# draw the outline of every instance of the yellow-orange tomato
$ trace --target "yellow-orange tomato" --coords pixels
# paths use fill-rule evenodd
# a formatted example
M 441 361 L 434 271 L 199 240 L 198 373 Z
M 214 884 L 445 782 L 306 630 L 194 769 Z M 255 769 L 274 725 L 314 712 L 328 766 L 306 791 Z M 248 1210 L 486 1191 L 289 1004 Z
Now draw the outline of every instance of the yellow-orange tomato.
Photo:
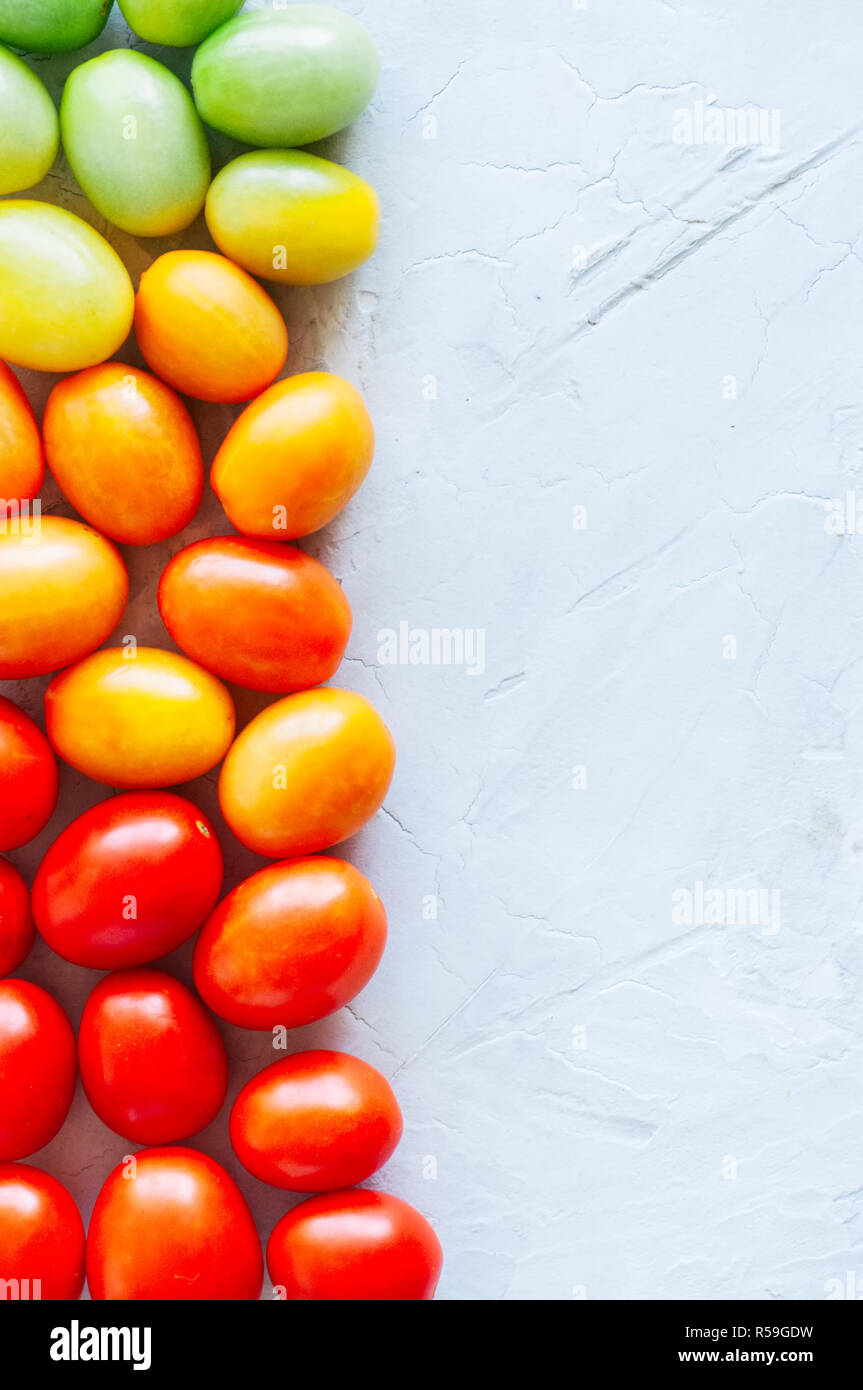
M 177 395 L 154 376 L 122 363 L 108 362 L 58 382 L 48 398 L 43 423 L 46 457 L 53 475 L 75 509 L 103 533 L 124 544 L 147 545 L 173 536 L 192 520 L 203 496 L 204 472 L 199 441 L 189 413 Z
M 0 508 L 4 502 L 29 500 L 38 496 L 44 476 L 43 450 L 38 427 L 28 400 L 15 375 L 4 362 L 0 359 L 0 500 Z
M 268 294 L 246 271 L 224 257 L 207 251 L 171 251 L 159 257 L 141 277 L 135 308 L 135 330 L 141 352 L 152 369 L 177 390 L 203 401 L 236 403 L 248 400 L 262 392 L 280 373 L 288 353 L 288 335 L 282 315 Z
M 374 428 L 361 396 L 351 384 L 336 375 L 320 372 L 301 374 L 275 384 L 249 405 L 231 428 L 214 461 L 210 481 L 231 522 L 240 532 L 263 539 L 286 540 L 309 534 L 328 523 L 344 507 L 362 483 L 370 467 L 374 450 Z
M 322 687 L 286 697 L 265 709 L 242 731 L 226 757 L 219 781 L 219 803 L 228 826 L 245 846 L 270 858 L 284 858 L 313 853 L 335 844 L 354 834 L 379 810 L 391 782 L 395 761 L 395 748 L 389 731 L 374 707 L 358 693 Z
M 139 647 L 134 651 L 113 647 L 93 654 L 53 680 L 44 695 L 48 737 L 62 758 L 94 780 L 123 789 L 166 787 L 201 776 L 221 760 L 233 737 L 235 725 L 234 707 L 226 689 L 217 679 L 185 657 L 159 649 Z
M 128 576 L 122 560 L 112 543 L 80 522 L 46 515 L 0 533 L 0 679 L 10 679 L 41 675 L 61 669 L 95 649 L 110 635 L 125 609 L 129 587 Z

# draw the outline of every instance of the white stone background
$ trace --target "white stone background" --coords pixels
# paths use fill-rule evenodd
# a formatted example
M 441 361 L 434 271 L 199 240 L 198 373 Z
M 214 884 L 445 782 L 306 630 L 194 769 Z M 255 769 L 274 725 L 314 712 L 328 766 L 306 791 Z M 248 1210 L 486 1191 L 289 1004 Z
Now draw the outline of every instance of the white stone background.
M 409 1199 L 433 1220 L 446 1250 L 441 1299 L 824 1298 L 834 1280 L 863 1277 L 863 1023 L 861 1019 L 863 588 L 860 539 L 826 530 L 828 500 L 862 489 L 860 18 L 858 0 L 769 0 L 747 7 L 720 0 L 472 0 L 342 0 L 377 36 L 385 63 L 371 110 L 323 148 L 374 182 L 383 200 L 383 240 L 374 259 L 345 283 L 312 291 L 276 291 L 291 332 L 290 372 L 326 366 L 364 390 L 380 436 L 375 468 L 360 495 L 310 546 L 342 580 L 356 619 L 342 682 L 372 697 L 395 733 L 400 761 L 386 810 L 346 848 L 387 903 L 392 937 L 379 974 L 348 1011 L 296 1034 L 296 1043 L 354 1050 L 392 1078 L 407 1120 L 402 1147 L 373 1183 Z M 99 1124 L 80 1091 L 65 1129 L 36 1159 L 67 1183 L 87 1214 L 104 1176 L 130 1147 Z M 406 620 L 413 626 L 484 629 L 486 672 L 378 663 L 378 631 Z M 193 526 L 167 546 L 128 551 L 133 597 L 118 633 L 169 646 L 154 601 L 164 561 L 189 540 L 228 529 L 212 495 Z M 677 144 L 674 124 L 699 101 L 779 113 L 780 148 Z M 780 891 L 781 928 L 675 922 L 673 893 L 696 886 Z M 112 239 L 135 277 L 172 242 L 135 240 L 105 226 L 61 163 L 37 193 L 79 211 Z M 293 1199 L 244 1175 L 227 1145 L 226 1112 L 196 1141 L 237 1175 L 265 1235 Z M 95 975 L 58 962 L 41 944 L 20 973 L 54 988 L 76 1022 Z M 30 873 L 61 826 L 105 791 L 65 769 L 61 810 L 38 841 L 10 858 Z M 268 1037 L 224 1027 L 232 1058 L 231 1093 L 273 1056 Z M 194 406 L 209 459 L 236 411 Z M 262 863 L 223 835 L 231 885 Z M 37 62 L 56 94 L 80 55 Z M 183 790 L 216 816 L 215 773 Z M 44 680 L 5 686 L 38 715 Z M 91 54 L 131 41 L 118 15 Z M 155 50 L 184 76 L 191 54 Z M 180 244 L 210 246 L 202 220 Z M 189 947 L 167 963 L 188 981 Z M 238 149 L 214 139 L 217 164 Z M 30 384 L 40 408 L 52 382 Z M 260 702 L 238 692 L 242 718 Z

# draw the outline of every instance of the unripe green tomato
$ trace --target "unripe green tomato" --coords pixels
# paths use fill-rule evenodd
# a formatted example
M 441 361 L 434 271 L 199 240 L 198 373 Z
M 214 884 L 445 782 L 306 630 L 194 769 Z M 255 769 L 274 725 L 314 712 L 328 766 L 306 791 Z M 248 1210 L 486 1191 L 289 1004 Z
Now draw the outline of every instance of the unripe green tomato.
M 130 28 L 144 40 L 161 45 L 180 47 L 198 44 L 217 28 L 231 18 L 242 8 L 243 0 L 119 0 L 119 6 Z
M 96 210 L 121 229 L 136 236 L 165 236 L 185 229 L 202 209 L 212 169 L 206 136 L 189 93 L 177 77 L 163 65 L 138 52 L 124 49 L 105 53 L 76 68 L 66 82 L 60 112 L 63 146 L 73 172 Z
M 103 31 L 114 0 L 0 0 L 0 41 L 27 51 L 50 53 L 70 52 L 80 49 L 94 40 Z
M 17 192 L 31 187 L 42 180 L 53 164 L 59 144 L 59 124 L 54 103 L 42 82 L 20 58 L 0 46 L 0 195 Z
M 223 168 L 211 185 L 206 204 L 206 219 L 212 237 L 223 253 L 256 276 L 268 280 L 297 285 L 323 284 L 348 274 L 369 258 L 378 242 L 380 215 L 377 194 L 363 179 L 339 165 L 298 150 L 264 150 L 242 155 Z
M 204 120 L 216 129 L 248 144 L 271 147 L 290 147 L 315 142 L 345 127 L 365 109 L 375 90 L 380 70 L 380 57 L 373 39 L 353 16 L 327 6 L 297 4 L 281 10 L 249 12 L 226 24 L 208 39 L 196 53 L 191 70 L 196 104 Z
M 73 372 L 108 359 L 127 338 L 132 323 L 134 295 L 129 275 L 113 248 L 88 224 L 70 212 L 49 204 L 26 200 L 0 200 L 0 357 L 18 366 L 53 372 Z

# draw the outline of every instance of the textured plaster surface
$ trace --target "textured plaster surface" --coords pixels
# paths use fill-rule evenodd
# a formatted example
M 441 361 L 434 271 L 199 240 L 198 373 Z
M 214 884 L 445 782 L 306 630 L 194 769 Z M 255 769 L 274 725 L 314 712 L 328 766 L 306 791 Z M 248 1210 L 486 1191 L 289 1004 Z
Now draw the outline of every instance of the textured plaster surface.
M 345 5 L 372 28 L 385 55 L 381 86 L 368 114 L 323 149 L 373 181 L 383 198 L 383 236 L 377 256 L 348 282 L 318 290 L 277 292 L 291 332 L 290 372 L 321 366 L 346 374 L 365 392 L 380 438 L 369 482 L 339 519 L 308 544 L 344 582 L 356 622 L 341 680 L 377 703 L 399 743 L 399 768 L 386 808 L 346 850 L 380 890 L 390 914 L 391 941 L 380 973 L 351 1007 L 294 1039 L 357 1052 L 391 1077 L 407 1118 L 404 1143 L 374 1183 L 410 1199 L 433 1219 L 446 1249 L 442 1299 L 818 1298 L 863 1278 L 863 948 L 863 568 L 860 536 L 830 532 L 830 498 L 862 504 L 860 17 L 856 0 L 767 0 L 753 7 L 712 0 L 532 0 L 369 0 Z M 100 1125 L 80 1092 L 61 1136 L 35 1159 L 67 1182 L 85 1210 L 128 1145 Z M 159 570 L 184 542 L 229 529 L 211 495 L 193 526 L 166 546 L 127 552 L 133 596 L 117 635 L 170 646 L 154 605 Z M 409 627 L 483 630 L 485 670 L 379 661 L 379 631 Z M 136 241 L 104 226 L 61 162 L 37 193 L 80 212 L 109 236 L 135 277 L 172 242 Z M 760 106 L 775 140 L 685 143 L 687 112 Z M 224 1113 L 197 1142 L 237 1175 L 265 1236 L 292 1199 L 247 1177 L 231 1156 Z M 53 988 L 76 1020 L 95 975 L 61 963 L 40 945 L 21 973 Z M 16 863 L 30 873 L 59 827 L 105 792 L 66 768 L 60 812 Z M 267 1036 L 224 1028 L 232 1059 L 231 1094 L 274 1055 Z M 209 458 L 236 412 L 229 407 L 193 407 Z M 223 833 L 231 884 L 261 865 Z M 215 773 L 184 789 L 216 818 Z M 40 716 L 43 680 L 5 689 Z M 77 59 L 38 62 L 56 92 Z M 130 40 L 118 18 L 92 52 Z M 184 75 L 190 55 L 156 52 Z M 167 965 L 189 979 L 189 948 Z M 211 245 L 200 222 L 181 244 Z M 52 381 L 28 381 L 40 409 Z M 236 691 L 244 720 L 261 701 Z M 237 148 L 214 139 L 219 164 Z M 50 489 L 48 508 L 70 513 Z

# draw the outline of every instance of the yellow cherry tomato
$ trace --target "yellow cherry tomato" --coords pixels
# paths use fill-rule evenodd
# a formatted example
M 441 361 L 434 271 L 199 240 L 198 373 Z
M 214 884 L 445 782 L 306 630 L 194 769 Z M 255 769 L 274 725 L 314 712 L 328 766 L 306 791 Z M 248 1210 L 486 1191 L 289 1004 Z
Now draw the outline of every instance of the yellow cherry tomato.
M 370 702 L 357 693 L 331 688 L 321 688 L 288 696 L 265 709 L 242 731 L 226 757 L 219 780 L 219 800 L 226 822 L 243 845 L 266 857 L 283 858 L 309 854 L 336 844 L 357 832 L 379 809 L 389 788 L 395 765 L 395 747 L 388 729 Z
M 136 649 L 112 648 L 99 651 L 54 679 L 45 694 L 46 730 L 55 749 L 64 760 L 96 781 L 124 789 L 164 787 L 191 780 L 207 772 L 221 760 L 234 737 L 235 717 L 232 699 L 220 681 L 188 659 L 161 649 L 140 647 Z
M 119 621 L 128 599 L 129 581 L 123 561 L 113 545 L 95 531 L 77 521 L 49 516 L 37 516 L 0 532 L 0 679 L 10 679 L 48 674 L 79 660 L 106 640 Z

